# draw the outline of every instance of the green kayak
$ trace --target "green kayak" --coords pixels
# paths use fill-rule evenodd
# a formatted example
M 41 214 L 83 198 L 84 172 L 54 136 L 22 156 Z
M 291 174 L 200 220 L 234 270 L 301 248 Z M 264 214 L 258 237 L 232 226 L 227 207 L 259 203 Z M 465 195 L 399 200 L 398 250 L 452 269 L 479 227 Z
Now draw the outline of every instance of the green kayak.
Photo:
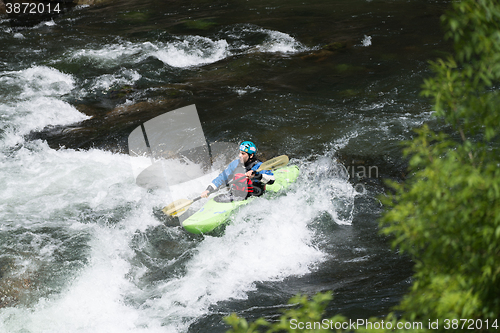
M 246 200 L 227 202 L 217 202 L 212 198 L 197 212 L 182 222 L 183 227 L 189 232 L 196 234 L 209 233 L 219 226 L 227 222 L 231 214 L 239 207 L 247 204 L 258 197 L 251 197 Z M 299 167 L 292 165 L 272 171 L 275 177 L 275 182 L 271 185 L 266 185 L 266 191 L 271 192 L 277 192 L 288 187 L 291 183 L 295 182 L 299 174 Z

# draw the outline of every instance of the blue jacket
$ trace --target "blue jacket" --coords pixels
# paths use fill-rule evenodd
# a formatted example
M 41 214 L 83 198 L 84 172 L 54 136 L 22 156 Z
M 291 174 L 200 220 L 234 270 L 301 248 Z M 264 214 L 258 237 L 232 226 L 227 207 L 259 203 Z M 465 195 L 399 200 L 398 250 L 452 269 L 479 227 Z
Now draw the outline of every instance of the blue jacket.
M 246 171 L 254 170 L 257 173 L 253 179 L 253 184 L 258 186 L 259 183 L 270 184 L 274 183 L 274 174 L 269 170 L 256 171 L 261 166 L 262 162 L 258 160 L 255 162 L 251 168 L 246 167 L 241 165 L 240 160 L 236 159 L 229 164 L 227 168 L 216 177 L 212 182 L 213 191 L 214 190 L 227 183 L 230 179 L 236 173 L 235 170 L 240 166 L 244 167 Z

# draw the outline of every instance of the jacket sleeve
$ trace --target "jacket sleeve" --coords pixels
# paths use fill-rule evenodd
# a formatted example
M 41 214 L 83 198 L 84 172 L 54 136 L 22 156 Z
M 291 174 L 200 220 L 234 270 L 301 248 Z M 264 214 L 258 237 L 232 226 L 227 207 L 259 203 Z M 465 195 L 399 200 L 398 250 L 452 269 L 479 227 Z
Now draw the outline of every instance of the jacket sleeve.
M 265 184 L 269 184 L 270 185 L 274 183 L 275 179 L 273 172 L 269 170 L 256 171 L 260 166 L 262 163 L 261 161 L 260 163 L 256 163 L 252 169 L 257 173 L 255 174 L 254 179 L 259 181 Z
M 235 160 L 229 164 L 227 168 L 217 176 L 207 188 L 207 190 L 212 191 L 214 191 L 221 186 L 227 183 L 227 182 L 229 178 L 237 167 L 239 163 L 239 159 Z

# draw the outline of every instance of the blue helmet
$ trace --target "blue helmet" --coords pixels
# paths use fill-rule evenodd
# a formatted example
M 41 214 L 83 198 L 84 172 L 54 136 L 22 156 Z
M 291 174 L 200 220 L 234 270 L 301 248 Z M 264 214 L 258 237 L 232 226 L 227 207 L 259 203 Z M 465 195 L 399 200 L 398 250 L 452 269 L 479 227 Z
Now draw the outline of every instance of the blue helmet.
M 256 154 L 257 150 L 257 149 L 254 143 L 250 141 L 245 141 L 240 144 L 240 151 L 242 151 L 248 153 L 249 155 L 254 154 Z

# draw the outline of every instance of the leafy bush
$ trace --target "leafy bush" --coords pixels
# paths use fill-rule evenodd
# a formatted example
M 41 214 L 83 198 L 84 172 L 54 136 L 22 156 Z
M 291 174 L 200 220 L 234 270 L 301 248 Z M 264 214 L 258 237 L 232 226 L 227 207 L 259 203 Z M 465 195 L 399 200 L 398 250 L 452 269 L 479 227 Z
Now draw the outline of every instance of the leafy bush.
M 413 256 L 416 263 L 414 281 L 411 291 L 404 299 L 400 306 L 408 319 L 450 319 L 475 318 L 495 320 L 500 312 L 500 218 L 500 156 L 498 150 L 500 122 L 500 99 L 497 87 L 500 77 L 500 2 L 485 0 L 465 0 L 453 4 L 454 11 L 444 16 L 443 20 L 449 28 L 446 36 L 455 41 L 455 56 L 431 63 L 435 76 L 425 81 L 423 94 L 434 99 L 436 116 L 443 118 L 450 127 L 452 134 L 434 133 L 426 126 L 419 130 L 416 138 L 408 144 L 404 153 L 411 157 L 409 165 L 413 173 L 411 179 L 403 184 L 392 184 L 397 193 L 383 201 L 389 208 L 381 222 L 384 233 L 394 235 L 393 245 Z

